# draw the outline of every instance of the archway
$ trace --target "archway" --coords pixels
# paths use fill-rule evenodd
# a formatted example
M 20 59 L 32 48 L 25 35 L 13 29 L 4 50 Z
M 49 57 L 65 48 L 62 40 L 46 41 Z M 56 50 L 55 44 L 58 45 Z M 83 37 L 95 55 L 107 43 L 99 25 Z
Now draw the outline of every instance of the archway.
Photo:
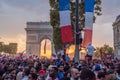
M 51 41 L 51 54 L 53 51 L 53 41 L 52 34 L 53 30 L 52 27 L 49 22 L 27 22 L 27 28 L 25 28 L 27 36 L 26 34 L 26 36 L 27 40 L 26 38 L 26 53 L 28 56 L 30 52 L 31 53 L 40 57 L 41 51 L 41 47 L 42 43 L 41 45 L 42 40 L 47 39 Z
M 52 52 L 51 51 L 52 47 L 51 49 L 52 45 L 51 47 L 51 41 L 48 39 L 43 39 L 40 44 L 41 44 L 40 53 L 40 57 L 46 57 L 50 59 L 51 58 L 51 54 Z

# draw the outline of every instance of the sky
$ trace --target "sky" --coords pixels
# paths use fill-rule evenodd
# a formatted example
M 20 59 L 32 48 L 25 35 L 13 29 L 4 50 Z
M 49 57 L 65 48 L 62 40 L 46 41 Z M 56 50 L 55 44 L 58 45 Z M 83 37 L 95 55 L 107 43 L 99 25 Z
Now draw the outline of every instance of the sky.
M 0 0 L 0 41 L 4 41 L 5 43 L 14 42 L 18 43 L 18 51 L 26 50 L 25 49 L 26 37 L 26 33 L 24 28 L 26 28 L 26 22 L 32 21 L 33 22 L 48 21 L 50 20 L 49 15 L 49 11 L 50 7 L 49 4 L 49 0 Z M 93 30 L 93 44 L 95 47 L 99 47 L 105 45 L 103 44 L 107 44 L 113 47 L 113 29 L 112 25 L 116 18 L 120 13 L 120 0 L 102 0 L 102 15 L 97 17 L 96 23 L 94 23 Z

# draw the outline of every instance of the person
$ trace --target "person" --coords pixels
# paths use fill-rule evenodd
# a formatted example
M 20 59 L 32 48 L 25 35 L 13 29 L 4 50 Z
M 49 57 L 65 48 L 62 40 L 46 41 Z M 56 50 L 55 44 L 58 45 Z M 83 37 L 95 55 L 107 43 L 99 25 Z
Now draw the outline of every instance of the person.
M 84 67 L 81 71 L 80 78 L 80 80 L 96 80 L 95 74 L 92 70 L 85 68 Z
M 81 80 L 80 77 L 80 73 L 78 69 L 76 68 L 72 68 L 70 69 L 71 75 L 70 80 Z
M 79 35 L 79 42 L 80 48 L 83 40 L 82 37 L 82 33 L 80 28 L 78 33 Z
M 37 80 L 37 74 L 33 73 L 30 73 L 28 77 L 29 79 L 30 80 Z
M 88 53 L 87 53 L 86 57 L 90 62 L 92 59 L 93 54 L 94 55 L 95 48 L 93 47 L 91 43 L 89 43 L 86 49 L 87 49 Z
M 105 75 L 107 74 L 104 72 L 100 72 L 102 71 L 98 72 L 97 76 L 99 80 L 106 80 Z
M 119 64 L 115 64 L 115 75 L 117 78 L 117 80 L 120 80 L 120 64 L 118 63 Z
M 79 40 L 75 43 L 79 44 L 79 50 L 81 50 L 83 38 L 82 40 L 82 31 L 81 33 L 82 29 L 78 29 L 80 30 L 77 32 L 75 32 L 75 33 Z
M 10 73 L 13 80 L 17 80 L 16 79 L 17 72 L 16 69 L 13 69 L 13 71 L 12 69 Z
M 70 70 L 67 70 L 64 75 L 64 77 L 60 80 L 70 80 L 71 75 Z
M 69 58 L 68 54 L 65 54 L 65 61 L 68 61 L 66 62 L 70 61 L 70 56 Z
M 22 80 L 29 80 L 28 76 L 30 72 L 30 69 L 28 68 L 24 68 L 23 71 L 22 76 L 23 74 L 23 76 Z
M 118 80 L 115 74 L 114 70 L 110 69 L 106 72 L 106 80 Z
M 64 69 L 63 71 L 64 67 L 61 63 L 58 67 L 58 75 L 57 73 L 58 79 L 60 79 L 64 78 Z
M 46 75 L 46 71 L 42 69 L 39 71 L 39 75 L 38 80 L 45 80 Z

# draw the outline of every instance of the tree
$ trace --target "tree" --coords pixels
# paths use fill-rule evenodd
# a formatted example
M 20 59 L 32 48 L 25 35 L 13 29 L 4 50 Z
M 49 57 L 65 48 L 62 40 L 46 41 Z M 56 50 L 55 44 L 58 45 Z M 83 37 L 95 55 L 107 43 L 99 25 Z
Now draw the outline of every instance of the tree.
M 100 57 L 101 55 L 101 54 L 105 56 L 108 55 L 112 55 L 113 56 L 114 55 L 114 51 L 113 47 L 111 47 L 108 45 L 105 44 L 101 47 L 97 47 L 96 50 L 95 55 L 96 57 Z
M 100 48 L 98 47 L 96 47 L 95 53 L 95 57 L 100 57 Z
M 15 54 L 17 51 L 17 43 L 11 43 L 8 45 L 6 45 L 2 42 L 0 42 L 0 52 L 10 53 L 11 54 Z
M 2 52 L 3 48 L 3 42 L 0 42 L 0 54 Z
M 50 21 L 51 25 L 53 28 L 53 43 L 54 41 L 56 51 L 63 48 L 63 46 L 61 42 L 61 37 L 59 27 L 60 23 L 59 16 L 58 4 L 58 0 L 49 0 L 50 8 L 51 6 L 50 13 Z M 84 10 L 84 0 L 81 0 L 81 3 L 78 5 L 80 5 L 79 12 L 79 17 L 80 29 L 83 29 L 84 27 L 85 18 L 84 13 L 85 15 Z M 70 4 L 71 8 L 70 6 L 71 10 L 71 23 L 73 27 L 73 31 L 74 31 L 75 17 L 75 4 L 74 0 L 71 0 Z M 94 13 L 95 13 L 94 18 L 94 22 L 95 22 L 97 14 L 99 17 L 101 14 L 101 0 L 95 0 L 95 6 L 94 10 L 95 8 Z
M 17 43 L 9 43 L 10 49 L 11 49 L 10 53 L 12 54 L 16 54 L 17 50 Z
M 8 53 L 12 52 L 11 51 L 11 49 L 9 45 L 3 45 L 3 52 Z
M 101 48 L 101 52 L 105 54 L 105 55 L 112 54 L 113 56 L 114 52 L 113 48 L 108 45 L 104 44 L 103 48 L 102 46 Z

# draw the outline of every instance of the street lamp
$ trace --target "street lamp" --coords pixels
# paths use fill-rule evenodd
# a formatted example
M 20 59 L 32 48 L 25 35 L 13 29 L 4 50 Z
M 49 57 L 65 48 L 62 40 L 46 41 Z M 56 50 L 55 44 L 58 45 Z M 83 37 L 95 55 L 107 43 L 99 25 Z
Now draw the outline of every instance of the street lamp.
M 75 39 L 75 48 L 74 61 L 79 63 L 79 35 L 78 34 L 74 35 L 76 36 Z M 75 31 L 77 34 L 79 31 L 79 10 L 78 12 L 79 6 L 79 0 L 76 0 L 76 18 Z M 81 31 L 80 32 L 81 34 Z

